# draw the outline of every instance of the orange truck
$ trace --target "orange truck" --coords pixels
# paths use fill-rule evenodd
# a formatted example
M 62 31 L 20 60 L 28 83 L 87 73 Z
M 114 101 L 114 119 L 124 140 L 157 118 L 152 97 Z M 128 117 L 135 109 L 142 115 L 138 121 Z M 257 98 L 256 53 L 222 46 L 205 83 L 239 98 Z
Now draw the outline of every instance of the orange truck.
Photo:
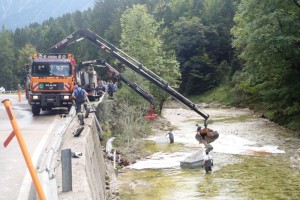
M 52 53 L 50 54 L 34 54 L 32 58 L 32 62 L 30 63 L 28 73 L 26 79 L 26 97 L 31 107 L 33 115 L 39 115 L 41 110 L 50 110 L 56 108 L 64 107 L 70 110 L 72 106 L 72 100 L 71 96 L 73 91 L 76 77 L 75 72 L 75 67 L 76 63 L 73 54 L 57 53 Z

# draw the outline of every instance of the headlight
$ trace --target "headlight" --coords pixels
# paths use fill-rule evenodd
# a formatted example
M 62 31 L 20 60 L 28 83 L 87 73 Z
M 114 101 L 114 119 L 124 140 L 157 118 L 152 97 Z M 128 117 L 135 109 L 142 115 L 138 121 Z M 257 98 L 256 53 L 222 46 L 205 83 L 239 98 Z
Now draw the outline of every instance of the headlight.
M 35 95 L 31 97 L 33 98 L 32 99 L 36 100 L 39 99 L 39 96 Z
M 70 96 L 63 96 L 64 101 L 65 100 L 69 100 L 70 98 Z

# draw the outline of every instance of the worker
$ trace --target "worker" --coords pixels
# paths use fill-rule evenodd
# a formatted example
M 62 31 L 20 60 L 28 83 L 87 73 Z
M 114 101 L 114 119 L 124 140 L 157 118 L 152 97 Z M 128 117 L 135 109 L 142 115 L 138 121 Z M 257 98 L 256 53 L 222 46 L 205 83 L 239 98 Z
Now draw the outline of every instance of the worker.
M 172 130 L 171 130 L 164 136 L 167 137 L 167 135 L 170 141 L 170 143 L 174 143 L 174 136 Z
M 196 124 L 197 128 L 195 138 L 199 143 L 203 143 L 204 142 L 202 137 L 200 133 L 201 129 L 201 126 L 197 125 L 199 124 Z
M 213 160 L 211 154 L 210 156 L 208 151 L 205 151 L 205 153 L 202 164 L 202 168 L 203 166 L 206 172 L 207 173 L 212 172 Z
M 18 84 L 18 101 L 21 102 L 22 88 L 20 84 Z
M 114 89 L 114 85 L 111 79 L 108 85 L 108 91 L 109 97 L 107 98 L 112 99 L 113 99 Z
M 115 93 L 118 89 L 118 83 L 116 81 L 114 84 L 114 91 Z
M 82 109 L 82 105 L 84 105 L 85 110 L 87 106 L 86 102 L 87 94 L 87 93 L 81 86 L 79 83 L 76 87 L 75 85 L 75 89 L 72 95 L 72 96 L 75 101 L 76 113 L 78 117 L 80 124 L 80 125 L 84 125 L 84 122 Z

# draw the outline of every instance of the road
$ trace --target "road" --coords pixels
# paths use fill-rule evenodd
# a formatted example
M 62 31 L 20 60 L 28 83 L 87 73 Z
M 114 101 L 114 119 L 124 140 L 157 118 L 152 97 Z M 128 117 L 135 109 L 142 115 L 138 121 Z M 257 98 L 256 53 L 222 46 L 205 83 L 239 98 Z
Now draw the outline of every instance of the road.
M 40 116 L 33 116 L 29 105 L 23 96 L 22 102 L 17 102 L 17 95 L 0 95 L 0 168 L 0 200 L 10 200 L 25 199 L 24 194 L 28 195 L 28 192 L 30 188 L 31 177 L 28 172 L 27 167 L 16 137 L 15 136 L 6 149 L 4 148 L 3 143 L 12 131 L 12 127 L 9 120 L 2 101 L 9 98 L 12 102 L 12 106 L 13 112 L 16 118 L 25 141 L 27 147 L 32 159 L 34 166 L 37 166 L 38 158 L 42 155 L 45 150 L 45 145 L 49 144 L 50 137 L 60 125 L 61 118 L 59 114 L 65 111 L 53 112 L 54 111 L 42 112 Z

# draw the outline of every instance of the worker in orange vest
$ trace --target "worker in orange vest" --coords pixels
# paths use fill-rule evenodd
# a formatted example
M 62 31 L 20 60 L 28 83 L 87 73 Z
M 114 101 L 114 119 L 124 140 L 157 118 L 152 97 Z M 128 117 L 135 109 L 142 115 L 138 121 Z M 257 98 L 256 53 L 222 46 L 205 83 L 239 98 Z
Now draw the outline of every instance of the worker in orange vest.
M 20 84 L 18 84 L 18 101 L 21 102 L 22 88 Z

